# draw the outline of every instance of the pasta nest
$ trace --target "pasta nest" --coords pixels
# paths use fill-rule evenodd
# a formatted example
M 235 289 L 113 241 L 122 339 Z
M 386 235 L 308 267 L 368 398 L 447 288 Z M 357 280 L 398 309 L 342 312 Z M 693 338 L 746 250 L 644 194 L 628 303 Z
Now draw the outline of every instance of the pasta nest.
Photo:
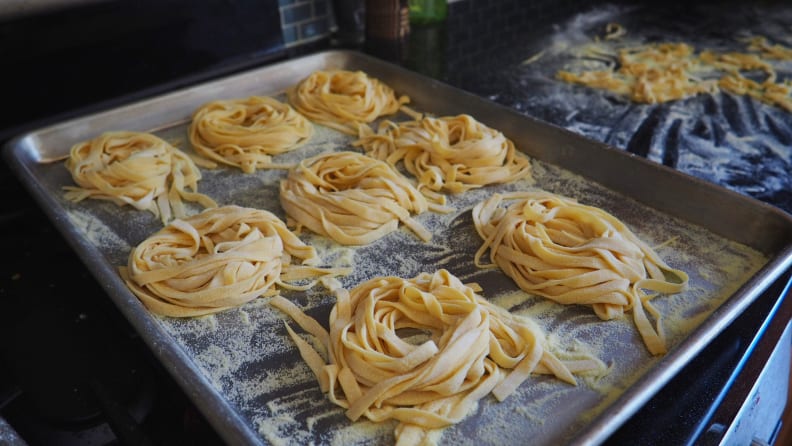
M 376 422 L 392 419 L 400 421 L 395 432 L 398 444 L 424 444 L 428 433 L 461 421 L 471 410 L 477 401 L 491 392 L 501 402 L 533 373 L 551 374 L 573 385 L 577 382 L 570 369 L 547 349 L 544 334 L 530 319 L 513 315 L 476 294 L 477 285 L 466 285 L 445 269 L 430 273 L 423 273 L 412 279 L 393 277 L 375 277 L 349 290 L 336 290 L 338 299 L 330 314 L 329 332 L 306 316 L 290 300 L 274 299 L 270 302 L 291 316 L 304 329 L 324 342 L 329 360 L 324 361 L 314 349 L 287 325 L 288 331 L 332 402 L 347 409 L 345 414 L 353 421 L 362 416 Z M 605 370 L 599 360 L 591 357 L 577 364 L 576 373 Z
M 376 133 L 363 129 L 361 136 L 353 145 L 362 146 L 368 155 L 395 165 L 401 161 L 409 173 L 416 177 L 420 188 L 437 192 L 442 190 L 457 193 L 491 184 L 504 183 L 530 176 L 530 160 L 518 153 L 512 141 L 500 132 L 481 123 L 468 114 L 445 117 L 430 117 L 398 123 L 383 120 Z
M 622 316 L 624 312 L 631 309 L 635 323 L 649 351 L 653 354 L 665 353 L 666 349 L 660 314 L 650 303 L 655 294 L 646 294 L 643 289 L 661 293 L 679 293 L 687 287 L 688 279 L 687 274 L 666 264 L 655 251 L 633 234 L 626 225 L 610 214 L 598 208 L 580 204 L 568 198 L 541 191 L 496 194 L 476 205 L 472 211 L 475 228 L 484 242 L 475 255 L 475 264 L 480 267 L 492 267 L 496 265 L 525 291 L 549 298 L 559 303 L 590 305 L 601 319 L 606 320 Z M 488 249 L 492 264 L 483 264 L 481 259 Z M 644 308 L 656 319 L 656 328 L 651 325 Z
M 280 168 L 285 167 L 273 164 L 271 155 L 277 155 L 296 149 L 308 141 L 314 134 L 313 125 L 290 106 L 273 98 L 264 96 L 252 96 L 245 98 L 210 102 L 197 109 L 193 114 L 189 132 L 190 142 L 197 152 L 210 159 L 224 164 L 237 167 L 246 173 L 252 173 L 258 168 Z
M 210 314 L 241 305 L 261 295 L 271 295 L 277 292 L 274 285 L 292 289 L 304 289 L 311 285 L 290 285 L 286 281 L 318 276 L 343 274 L 348 272 L 342 269 L 324 269 L 313 266 L 320 261 L 314 248 L 305 244 L 284 225 L 272 212 L 230 205 L 204 211 L 188 218 L 175 220 L 139 244 L 129 255 L 127 267 L 120 271 L 128 286 L 147 308 L 154 313 L 166 316 L 187 317 Z M 300 259 L 301 265 L 292 264 L 294 259 Z
M 128 131 L 114 131 L 104 133 L 92 139 L 73 145 L 65 165 L 78 187 L 65 186 L 65 198 L 78 203 L 87 198 L 107 200 L 120 206 L 129 205 L 137 209 L 149 211 L 166 223 L 174 217 L 182 217 L 187 214 L 182 200 L 196 202 L 207 208 L 216 207 L 214 200 L 197 192 L 197 184 L 201 177 L 200 171 L 191 158 L 162 139 L 149 133 Z
M 343 151 L 325 153 L 304 160 L 289 171 L 287 178 L 280 183 L 280 201 L 287 214 L 300 225 L 345 245 L 362 245 L 370 243 L 397 229 L 400 222 L 404 224 L 426 242 L 431 238 L 431 234 L 411 217 L 411 213 L 419 214 L 429 209 L 430 205 L 422 194 L 391 166 L 386 163 L 356 152 Z
M 387 85 L 361 71 L 333 70 L 320 70 L 314 72 L 287 91 L 289 102 L 301 113 L 313 121 L 344 133 L 352 135 L 358 135 L 360 124 L 370 123 L 381 116 L 395 113 L 411 100 L 404 95 L 397 98 L 395 92 Z

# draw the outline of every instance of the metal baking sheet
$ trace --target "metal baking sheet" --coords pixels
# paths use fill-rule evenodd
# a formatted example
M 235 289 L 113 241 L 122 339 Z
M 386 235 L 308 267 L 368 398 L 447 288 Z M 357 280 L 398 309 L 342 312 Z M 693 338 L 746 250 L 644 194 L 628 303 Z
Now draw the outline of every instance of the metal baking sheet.
M 267 94 L 283 99 L 286 88 L 315 70 L 334 68 L 361 70 L 389 84 L 400 94 L 410 95 L 414 109 L 438 115 L 468 114 L 501 131 L 532 159 L 533 179 L 473 190 L 449 198 L 455 211 L 445 215 L 426 213 L 415 218 L 434 233 L 431 241 L 425 244 L 404 228 L 364 247 L 344 247 L 307 232 L 300 236 L 315 247 L 328 265 L 354 267 L 353 273 L 341 280 L 347 288 L 377 275 L 396 275 L 407 278 L 443 267 L 467 282 L 478 282 L 484 289 L 482 295 L 514 312 L 534 318 L 558 349 L 587 349 L 611 366 L 607 376 L 581 379 L 576 387 L 548 377 L 534 376 L 501 404 L 489 396 L 481 400 L 468 419 L 443 431 L 440 444 L 504 444 L 516 438 L 530 438 L 533 445 L 601 443 L 792 264 L 792 216 L 773 207 L 557 127 L 527 117 L 495 103 L 358 52 L 328 51 L 260 68 L 26 133 L 8 143 L 3 152 L 8 162 L 115 303 L 221 436 L 230 444 L 392 444 L 394 423 L 351 422 L 323 394 L 283 327 L 286 317 L 262 298 L 223 313 L 192 319 L 163 318 L 150 314 L 120 280 L 116 267 L 124 265 L 131 249 L 162 226 L 160 221 L 149 213 L 96 200 L 73 203 L 64 200 L 62 187 L 73 183 L 63 161 L 72 145 L 110 130 L 152 131 L 190 152 L 185 131 L 192 112 L 207 101 Z M 509 278 L 497 270 L 480 270 L 473 265 L 473 256 L 481 243 L 473 227 L 469 208 L 494 192 L 537 187 L 601 207 L 621 219 L 673 266 L 687 271 L 691 275 L 689 291 L 654 299 L 664 316 L 670 352 L 658 358 L 648 355 L 629 315 L 621 320 L 601 322 L 588 307 L 559 305 L 520 291 Z M 238 168 L 203 169 L 199 190 L 221 203 L 266 209 L 286 218 L 278 200 L 277 183 L 287 172 L 280 170 L 262 170 L 244 175 Z M 317 134 L 306 147 L 277 157 L 275 161 L 290 162 L 328 150 L 349 150 L 350 137 L 316 125 Z M 309 291 L 283 294 L 325 324 L 334 298 L 319 287 Z

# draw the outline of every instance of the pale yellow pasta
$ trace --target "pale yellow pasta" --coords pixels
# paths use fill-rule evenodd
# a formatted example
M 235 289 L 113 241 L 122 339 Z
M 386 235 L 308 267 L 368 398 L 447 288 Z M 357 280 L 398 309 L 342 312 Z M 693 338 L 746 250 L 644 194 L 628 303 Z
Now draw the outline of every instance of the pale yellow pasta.
M 246 98 L 214 101 L 203 105 L 193 113 L 192 119 L 189 129 L 189 139 L 196 152 L 214 161 L 239 168 L 246 173 L 251 173 L 260 168 L 282 168 L 289 166 L 273 164 L 272 156 L 294 150 L 310 140 L 314 132 L 313 125 L 289 105 L 267 96 L 251 96 Z
M 430 209 L 444 210 L 433 205 L 404 177 L 386 163 L 356 152 L 343 151 L 325 153 L 304 160 L 289 171 L 287 178 L 280 183 L 280 201 L 288 216 L 298 224 L 345 245 L 362 245 L 370 243 L 397 229 L 401 222 L 425 241 L 431 239 L 431 233 L 411 217 L 411 214 L 419 214 Z
M 491 184 L 505 183 L 530 176 L 530 160 L 516 150 L 513 142 L 500 132 L 481 123 L 469 115 L 462 114 L 457 116 L 439 117 L 429 117 L 398 123 L 383 120 L 376 134 L 369 129 L 362 129 L 361 137 L 352 144 L 363 147 L 367 154 L 395 166 L 401 162 L 406 170 L 416 178 L 419 189 L 437 192 L 442 190 L 457 193 Z
M 405 95 L 397 97 L 392 88 L 362 71 L 334 70 L 320 70 L 314 72 L 287 91 L 289 101 L 294 108 L 312 121 L 350 135 L 357 135 L 362 124 L 367 124 L 384 115 L 394 114 L 411 100 Z
M 543 331 L 529 319 L 513 315 L 476 294 L 477 286 L 464 284 L 448 271 L 442 269 L 432 273 L 423 273 L 410 280 L 392 276 L 372 278 L 348 291 L 336 286 L 337 302 L 330 313 L 329 332 L 286 299 L 276 298 L 270 303 L 288 314 L 306 331 L 320 340 L 328 353 L 325 359 L 286 324 L 288 331 L 316 376 L 321 388 L 333 403 L 346 409 L 346 415 L 353 421 L 363 417 L 376 422 L 394 419 L 400 422 L 394 431 L 398 445 L 432 444 L 439 430 L 459 422 L 467 416 L 478 400 L 491 393 L 501 402 L 533 373 L 550 374 L 573 385 L 577 384 L 573 373 L 604 373 L 604 364 L 589 356 L 569 367 L 549 350 Z
M 189 218 L 175 220 L 137 245 L 129 255 L 127 266 L 120 268 L 120 273 L 132 291 L 151 312 L 161 315 L 175 317 L 189 317 L 211 314 L 241 305 L 260 296 L 277 294 L 276 286 L 292 289 L 306 289 L 314 284 L 296 285 L 287 282 L 329 275 L 348 274 L 348 269 L 321 268 L 314 266 L 320 261 L 314 248 L 304 243 L 276 216 L 267 211 L 230 205 L 206 210 Z
M 711 93 L 717 90 L 717 82 L 710 80 L 702 80 L 695 74 L 703 69 L 698 59 L 694 57 L 693 48 L 685 43 L 662 43 L 621 49 L 618 53 L 618 69 L 584 71 L 580 73 L 574 73 L 562 70 L 557 73 L 558 78 L 567 82 L 580 84 L 602 89 L 606 89 L 628 97 L 633 101 L 643 103 L 659 103 L 680 99 L 702 93 Z
M 64 163 L 78 187 L 64 185 L 66 199 L 77 202 L 90 198 L 110 201 L 120 206 L 129 205 L 141 210 L 149 211 L 166 223 L 174 217 L 182 217 L 187 214 L 182 200 L 196 202 L 206 208 L 215 207 L 216 203 L 210 197 L 199 193 L 197 184 L 201 177 L 200 170 L 188 156 L 157 136 L 144 132 L 122 131 L 111 131 L 72 146 L 69 157 Z
M 700 56 L 703 61 L 725 72 L 718 81 L 718 86 L 723 90 L 739 95 L 747 95 L 753 98 L 782 108 L 788 111 L 792 111 L 792 85 L 789 81 L 777 82 L 777 75 L 775 69 L 772 65 L 757 54 L 735 53 L 726 53 L 720 54 L 709 51 L 703 51 Z M 766 57 L 773 59 L 789 60 L 790 55 L 785 57 L 784 50 L 788 52 L 792 50 L 776 45 L 771 47 L 761 38 L 752 40 L 759 48 L 765 49 Z M 762 71 L 766 74 L 763 80 L 759 81 L 743 76 L 742 72 L 753 72 Z
M 610 214 L 598 208 L 580 204 L 568 198 L 541 191 L 494 194 L 474 207 L 472 213 L 475 228 L 484 241 L 474 258 L 478 267 L 498 267 L 525 291 L 549 298 L 563 304 L 591 305 L 598 316 L 605 320 L 621 316 L 624 311 L 631 309 L 635 323 L 649 351 L 654 355 L 666 353 L 666 348 L 661 316 L 649 301 L 655 295 L 645 294 L 644 289 L 660 293 L 679 293 L 687 287 L 688 279 L 687 274 L 666 264 L 655 251 L 633 234 L 627 226 Z M 488 249 L 492 264 L 483 264 L 482 258 Z M 646 311 L 656 319 L 655 327 L 649 321 Z
M 657 43 L 618 49 L 618 64 L 613 64 L 606 69 L 575 72 L 560 69 L 555 76 L 563 81 L 611 91 L 640 103 L 659 103 L 686 98 L 701 93 L 714 93 L 721 90 L 740 95 L 747 95 L 764 102 L 792 112 L 792 84 L 788 81 L 778 82 L 775 68 L 768 60 L 792 61 L 792 49 L 778 44 L 770 45 L 765 37 L 756 36 L 746 39 L 748 52 L 730 52 L 724 53 L 705 50 L 696 55 L 693 47 L 685 43 Z M 765 74 L 763 80 L 755 80 L 747 77 L 742 73 L 752 73 L 760 70 Z

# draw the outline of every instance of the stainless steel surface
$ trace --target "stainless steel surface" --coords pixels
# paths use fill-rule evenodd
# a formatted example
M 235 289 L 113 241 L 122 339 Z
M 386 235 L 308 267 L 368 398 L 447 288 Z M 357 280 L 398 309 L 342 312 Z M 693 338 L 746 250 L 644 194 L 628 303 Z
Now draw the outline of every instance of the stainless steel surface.
M 0 5 L 0 19 L 14 19 L 28 16 L 40 13 L 48 13 L 93 3 L 116 1 L 114 0 L 4 0 Z
M 18 434 L 14 429 L 4 418 L 0 417 L 0 444 L 8 446 L 27 446 L 27 444 Z
M 290 440 L 297 444 L 366 441 L 391 442 L 392 423 L 380 429 L 363 422 L 351 423 L 321 393 L 282 327 L 287 319 L 260 299 L 235 310 L 204 318 L 177 320 L 152 316 L 126 288 L 115 269 L 124 264 L 130 249 L 162 225 L 152 215 L 104 202 L 66 202 L 60 188 L 72 182 L 62 162 L 72 144 L 112 129 L 150 131 L 180 142 L 187 151 L 186 124 L 195 108 L 211 100 L 262 94 L 277 96 L 299 79 L 318 69 L 339 68 L 363 70 L 412 98 L 412 108 L 440 115 L 469 114 L 504 133 L 533 159 L 534 181 L 476 190 L 450 199 L 457 211 L 447 216 L 421 215 L 417 219 L 435 229 L 435 239 L 426 245 L 404 229 L 366 248 L 338 248 L 316 236 L 303 234 L 321 253 L 354 259 L 355 272 L 342 282 L 349 287 L 373 275 L 398 272 L 409 277 L 442 265 L 464 280 L 480 282 L 486 297 L 535 319 L 566 347 L 579 338 L 612 366 L 610 374 L 598 381 L 585 379 L 576 388 L 542 377 L 525 382 L 517 393 L 500 404 L 487 397 L 467 420 L 446 430 L 441 440 L 466 444 L 499 443 L 520 434 L 538 444 L 595 444 L 604 440 L 792 264 L 792 217 L 776 208 L 517 113 L 489 101 L 359 53 L 340 51 L 322 53 L 276 64 L 24 134 L 10 142 L 3 152 L 10 164 L 105 289 L 107 293 L 222 436 L 231 444 L 255 444 Z M 468 212 L 473 203 L 494 191 L 537 186 L 602 207 L 623 220 L 653 246 L 669 242 L 659 251 L 670 263 L 691 273 L 691 290 L 678 296 L 656 299 L 663 310 L 678 317 L 668 321 L 670 352 L 661 358 L 650 358 L 636 334 L 629 315 L 624 321 L 599 322 L 589 308 L 556 306 L 518 292 L 509 278 L 496 271 L 479 271 L 471 262 L 479 243 Z M 205 172 L 199 188 L 220 202 L 268 209 L 284 217 L 277 200 L 277 183 L 283 171 L 262 171 L 248 176 L 229 167 Z M 350 138 L 319 127 L 318 138 L 290 156 L 292 160 L 321 151 L 347 149 Z M 325 317 L 333 300 L 317 288 L 311 292 L 288 294 L 301 306 Z
M 742 444 L 772 444 L 779 422 L 783 422 L 781 416 L 787 403 L 789 387 L 791 349 L 792 345 L 792 322 L 786 328 L 783 335 L 754 385 L 736 417 L 725 431 L 719 444 L 723 445 Z

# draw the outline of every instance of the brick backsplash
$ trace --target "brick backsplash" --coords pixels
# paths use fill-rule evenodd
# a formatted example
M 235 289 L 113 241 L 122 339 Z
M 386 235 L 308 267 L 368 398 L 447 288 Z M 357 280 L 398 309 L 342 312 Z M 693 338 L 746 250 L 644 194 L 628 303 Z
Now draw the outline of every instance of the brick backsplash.
M 279 9 L 285 46 L 289 47 L 313 41 L 328 35 L 335 29 L 335 23 L 332 12 L 331 0 L 279 0 Z

